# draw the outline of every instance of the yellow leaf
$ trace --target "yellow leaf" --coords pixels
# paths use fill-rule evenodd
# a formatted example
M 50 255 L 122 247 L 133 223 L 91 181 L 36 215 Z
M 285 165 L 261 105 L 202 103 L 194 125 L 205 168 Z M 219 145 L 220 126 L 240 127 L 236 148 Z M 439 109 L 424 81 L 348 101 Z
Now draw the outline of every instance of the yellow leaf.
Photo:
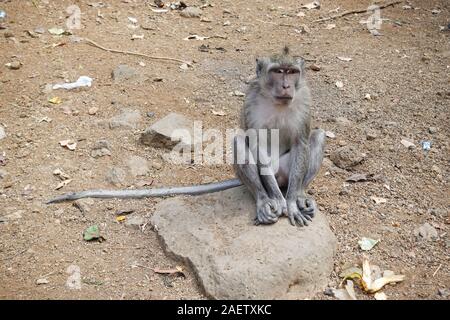
M 52 98 L 47 101 L 53 104 L 60 104 L 62 103 L 62 99 L 59 97 L 54 97 Z
M 365 291 L 369 293 L 374 293 L 378 291 L 383 288 L 386 284 L 403 281 L 406 277 L 403 275 L 398 275 L 392 274 L 388 272 L 382 277 L 372 281 L 371 274 L 371 267 L 368 260 L 365 259 L 363 262 L 363 273 L 361 281 L 362 286 Z
M 120 215 L 122 216 L 117 216 L 116 219 L 117 222 L 121 222 L 125 220 L 126 218 L 126 216 Z

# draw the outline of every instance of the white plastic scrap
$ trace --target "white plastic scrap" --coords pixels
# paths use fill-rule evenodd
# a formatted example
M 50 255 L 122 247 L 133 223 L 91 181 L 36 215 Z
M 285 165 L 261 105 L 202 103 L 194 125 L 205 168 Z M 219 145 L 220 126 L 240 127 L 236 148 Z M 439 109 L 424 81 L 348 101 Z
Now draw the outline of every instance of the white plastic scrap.
M 87 76 L 80 76 L 77 81 L 72 83 L 56 84 L 51 88 L 55 89 L 65 89 L 70 90 L 75 88 L 84 87 L 91 87 L 93 79 Z

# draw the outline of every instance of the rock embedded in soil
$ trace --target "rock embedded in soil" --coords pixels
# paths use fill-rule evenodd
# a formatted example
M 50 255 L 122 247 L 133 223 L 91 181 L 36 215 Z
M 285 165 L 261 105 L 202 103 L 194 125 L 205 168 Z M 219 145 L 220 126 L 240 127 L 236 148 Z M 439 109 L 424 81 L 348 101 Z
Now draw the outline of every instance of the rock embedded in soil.
M 189 18 L 198 18 L 202 15 L 202 11 L 200 8 L 194 7 L 186 7 L 185 9 L 180 12 L 180 14 L 182 17 Z
M 143 176 L 147 174 L 149 170 L 148 164 L 147 160 L 141 157 L 137 156 L 131 156 L 127 161 L 127 165 L 129 169 L 131 174 L 136 177 L 139 176 Z
M 427 241 L 431 240 L 435 240 L 438 239 L 438 234 L 436 229 L 428 223 L 426 223 L 421 226 L 417 228 L 414 230 L 414 234 L 416 237 L 420 237 Z
M 104 156 L 111 156 L 110 145 L 108 141 L 103 139 L 104 140 L 98 140 L 94 145 L 91 151 L 90 155 L 94 158 L 98 158 Z
M 190 149 L 194 143 L 194 122 L 182 115 L 174 113 L 171 113 L 160 120 L 159 120 L 146 129 L 141 135 L 140 142 L 145 145 L 161 148 L 172 148 L 179 143 L 181 147 L 187 147 Z
M 139 111 L 128 109 L 129 108 L 125 108 L 123 109 L 122 109 L 120 114 L 117 115 L 110 119 L 109 123 L 109 127 L 112 129 L 121 128 L 129 128 L 136 129 L 140 120 L 141 120 L 141 116 Z
M 112 72 L 112 78 L 113 78 L 115 82 L 120 82 L 134 78 L 137 74 L 135 69 L 132 68 L 127 65 L 119 65 L 119 66 L 115 68 Z
M 0 125 L 0 140 L 4 139 L 5 137 L 6 139 L 6 132 L 4 128 Z
M 141 226 L 145 224 L 146 223 L 146 219 L 144 217 L 140 216 L 129 216 L 125 221 L 125 226 L 127 226 L 127 227 L 139 230 Z
M 338 167 L 342 169 L 348 169 L 362 162 L 365 158 L 365 154 L 361 153 L 356 147 L 352 146 L 343 146 L 334 151 L 330 156 L 331 161 Z
M 196 275 L 207 296 L 217 299 L 298 299 L 311 298 L 326 287 L 333 265 L 333 257 L 336 247 L 336 240 L 323 214 L 319 212 L 308 227 L 293 227 L 285 216 L 273 225 L 255 226 L 253 222 L 255 215 L 255 202 L 244 186 L 217 193 L 195 197 L 178 197 L 165 200 L 159 203 L 151 220 L 161 239 L 165 250 L 179 259 L 191 264 Z
M 107 173 L 105 178 L 107 182 L 115 186 L 119 186 L 125 184 L 126 174 L 125 170 L 122 169 L 117 167 L 111 167 L 113 168 L 109 169 Z

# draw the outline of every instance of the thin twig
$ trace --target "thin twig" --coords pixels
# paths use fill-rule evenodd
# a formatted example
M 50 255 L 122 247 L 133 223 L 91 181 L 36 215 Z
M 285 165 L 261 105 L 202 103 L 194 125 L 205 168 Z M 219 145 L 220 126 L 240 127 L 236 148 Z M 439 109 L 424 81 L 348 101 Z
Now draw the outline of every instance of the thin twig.
M 89 38 L 84 38 L 84 39 L 88 44 L 93 45 L 93 46 L 108 52 L 125 54 L 138 56 L 145 57 L 151 59 L 158 60 L 162 60 L 173 61 L 187 64 L 188 66 L 192 67 L 192 63 L 178 59 L 169 57 L 152 56 L 138 52 L 126 51 L 119 50 L 107 48 L 100 45 L 92 40 L 88 39 Z
M 352 14 L 356 14 L 363 13 L 367 12 L 367 9 L 357 9 L 359 10 L 354 10 L 342 12 L 341 14 L 337 14 L 332 16 L 316 20 L 313 22 L 322 22 L 332 20 L 346 16 Z M 383 9 L 397 4 L 403 2 L 400 0 L 398 1 L 394 1 L 389 3 L 383 4 L 378 6 L 378 9 Z
M 442 266 L 442 264 L 440 264 L 433 274 L 432 276 L 435 277 L 435 276 Z

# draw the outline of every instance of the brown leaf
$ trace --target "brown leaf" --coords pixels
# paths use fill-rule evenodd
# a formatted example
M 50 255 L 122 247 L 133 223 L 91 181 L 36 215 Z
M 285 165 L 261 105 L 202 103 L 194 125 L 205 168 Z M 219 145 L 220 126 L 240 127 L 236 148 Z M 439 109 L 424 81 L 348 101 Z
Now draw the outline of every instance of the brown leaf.
M 165 274 L 177 276 L 181 276 L 186 279 L 186 275 L 184 273 L 182 268 L 181 267 L 177 267 L 174 269 L 165 269 L 155 268 L 152 270 L 156 273 L 161 274 Z

